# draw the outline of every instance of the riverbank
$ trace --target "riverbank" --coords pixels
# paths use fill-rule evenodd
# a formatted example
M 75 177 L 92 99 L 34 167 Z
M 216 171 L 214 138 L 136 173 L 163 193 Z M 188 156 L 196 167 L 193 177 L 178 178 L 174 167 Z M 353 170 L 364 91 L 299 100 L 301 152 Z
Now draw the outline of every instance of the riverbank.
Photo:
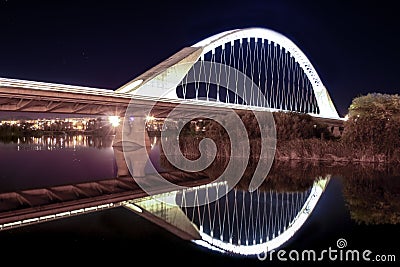
M 298 139 L 282 141 L 278 140 L 276 148 L 275 158 L 279 160 L 303 160 L 322 161 L 345 162 L 385 163 L 391 164 L 400 163 L 400 151 L 396 151 L 390 156 L 382 153 L 378 153 L 371 147 L 367 147 L 363 149 L 353 147 L 340 140 L 323 140 L 312 138 L 314 139 Z
M 281 161 L 295 160 L 300 161 L 312 161 L 335 162 L 354 162 L 375 163 L 396 164 L 400 163 L 400 150 L 396 150 L 389 156 L 383 153 L 378 153 L 373 147 L 357 148 L 339 139 L 335 140 L 330 140 L 313 138 L 307 139 L 276 140 L 276 146 L 274 158 Z M 200 157 L 199 144 L 203 137 L 180 136 L 180 149 L 185 156 L 190 159 L 196 159 Z M 216 157 L 229 158 L 231 153 L 229 140 L 224 140 L 220 138 L 211 138 L 215 143 L 218 150 Z M 249 139 L 250 151 L 250 157 L 255 159 L 259 158 L 261 142 L 261 138 Z
M 343 133 L 339 136 L 330 131 L 330 126 L 310 115 L 293 112 L 273 112 L 274 125 L 269 122 L 260 123 L 252 111 L 236 111 L 246 128 L 247 134 L 236 130 L 235 126 L 230 127 L 231 131 L 229 135 L 224 128 L 214 121 L 203 122 L 205 130 L 199 133 L 189 126 L 183 129 L 179 137 L 181 152 L 193 159 L 199 157 L 198 145 L 202 139 L 209 138 L 213 140 L 218 149 L 217 157 L 231 157 L 230 135 L 236 135 L 236 140 L 248 140 L 250 147 L 250 157 L 255 158 L 259 157 L 261 142 L 271 145 L 276 143 L 274 158 L 281 160 L 327 161 L 340 162 L 362 162 L 396 164 L 400 163 L 400 138 L 398 134 L 400 123 L 395 115 L 385 118 L 377 118 L 372 115 L 362 115 L 356 114 L 343 123 Z M 227 116 L 223 118 L 228 124 L 233 124 L 235 120 Z M 261 140 L 261 132 L 268 137 L 276 141 Z M 233 145 L 242 146 L 241 142 Z M 266 116 L 260 113 L 260 117 Z

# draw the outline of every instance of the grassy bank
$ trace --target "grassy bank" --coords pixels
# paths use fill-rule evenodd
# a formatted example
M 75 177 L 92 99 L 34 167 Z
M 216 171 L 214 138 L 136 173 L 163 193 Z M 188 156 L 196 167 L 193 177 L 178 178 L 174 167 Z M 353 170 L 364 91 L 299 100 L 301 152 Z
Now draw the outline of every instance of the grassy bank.
M 377 152 L 373 147 L 357 148 L 354 147 L 341 140 L 323 140 L 312 138 L 314 139 L 299 139 L 280 141 L 278 140 L 276 149 L 275 158 L 279 160 L 302 160 L 346 162 L 392 163 L 400 163 L 400 152 L 398 149 L 389 155 Z

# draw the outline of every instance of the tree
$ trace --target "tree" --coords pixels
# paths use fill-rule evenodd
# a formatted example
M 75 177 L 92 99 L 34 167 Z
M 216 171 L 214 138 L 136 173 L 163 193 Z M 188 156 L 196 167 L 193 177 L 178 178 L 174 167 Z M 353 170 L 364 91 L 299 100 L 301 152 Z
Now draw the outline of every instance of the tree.
M 357 149 L 371 149 L 373 153 L 380 153 L 385 154 L 388 158 L 399 157 L 400 139 L 400 98 L 398 94 L 393 95 L 376 93 L 371 93 L 364 96 L 360 96 L 353 99 L 348 111 L 348 119 L 344 125 L 343 140 L 349 145 Z
M 327 125 L 317 122 L 311 115 L 295 112 L 275 112 L 274 116 L 276 128 L 276 132 L 277 140 L 280 141 L 300 139 L 321 138 L 322 135 L 326 139 L 334 138 L 329 130 Z

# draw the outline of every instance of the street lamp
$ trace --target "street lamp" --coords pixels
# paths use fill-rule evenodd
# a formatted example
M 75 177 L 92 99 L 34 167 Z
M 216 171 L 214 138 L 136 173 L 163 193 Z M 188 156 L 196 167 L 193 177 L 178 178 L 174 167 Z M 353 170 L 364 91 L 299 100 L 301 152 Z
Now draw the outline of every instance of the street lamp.
M 119 116 L 109 116 L 108 119 L 110 123 L 113 127 L 118 127 L 120 124 L 120 120 Z

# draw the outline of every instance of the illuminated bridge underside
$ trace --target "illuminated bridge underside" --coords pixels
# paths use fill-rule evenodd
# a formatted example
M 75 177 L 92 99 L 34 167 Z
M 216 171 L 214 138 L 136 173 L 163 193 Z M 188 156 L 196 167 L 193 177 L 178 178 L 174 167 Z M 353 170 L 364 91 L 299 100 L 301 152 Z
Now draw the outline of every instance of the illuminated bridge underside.
M 266 108 L 244 106 L 218 102 L 210 102 L 202 100 L 182 99 L 171 99 L 127 94 L 114 92 L 110 90 L 66 85 L 31 81 L 0 78 L 0 111 L 13 111 L 36 112 L 90 115 L 119 116 L 123 117 L 128 106 L 134 104 L 136 112 L 138 116 L 143 116 L 147 115 L 142 107 L 154 106 L 151 113 L 154 117 L 161 118 L 165 118 L 179 104 L 181 112 L 174 113 L 180 118 L 193 118 L 203 115 L 207 115 L 211 113 L 224 115 L 228 113 L 230 109 L 240 109 L 262 111 Z M 335 126 L 342 126 L 342 121 L 335 119 L 319 118 L 323 122 Z
M 196 117 L 196 115 L 206 114 L 210 112 L 210 108 L 215 112 L 225 114 L 231 106 L 218 103 L 212 105 L 205 101 L 194 101 L 179 99 L 168 99 L 156 97 L 148 97 L 114 92 L 109 90 L 49 83 L 20 80 L 0 78 L 0 111 L 14 111 L 75 114 L 96 115 L 113 115 L 124 116 L 129 103 L 133 103 L 138 116 L 148 115 L 146 113 L 140 114 L 143 107 L 153 106 L 152 115 L 158 118 L 162 118 L 166 116 L 179 104 L 183 111 L 182 116 Z
M 56 113 L 106 115 L 118 115 L 123 114 L 131 98 L 123 95 L 119 95 L 110 90 L 75 86 L 19 80 L 0 78 L 0 110 L 5 111 L 47 112 Z

